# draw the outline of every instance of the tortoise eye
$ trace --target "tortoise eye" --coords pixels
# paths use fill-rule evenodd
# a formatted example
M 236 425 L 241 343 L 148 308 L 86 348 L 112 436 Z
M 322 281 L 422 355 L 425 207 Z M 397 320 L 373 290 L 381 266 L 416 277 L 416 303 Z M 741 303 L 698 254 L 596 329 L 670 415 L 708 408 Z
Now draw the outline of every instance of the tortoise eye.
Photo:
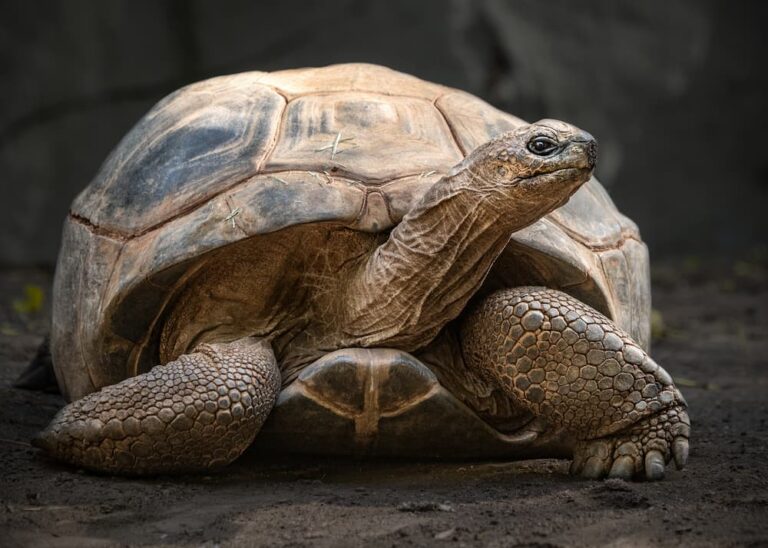
M 549 137 L 537 136 L 530 140 L 527 146 L 528 150 L 534 154 L 541 156 L 548 156 L 558 150 L 558 143 Z

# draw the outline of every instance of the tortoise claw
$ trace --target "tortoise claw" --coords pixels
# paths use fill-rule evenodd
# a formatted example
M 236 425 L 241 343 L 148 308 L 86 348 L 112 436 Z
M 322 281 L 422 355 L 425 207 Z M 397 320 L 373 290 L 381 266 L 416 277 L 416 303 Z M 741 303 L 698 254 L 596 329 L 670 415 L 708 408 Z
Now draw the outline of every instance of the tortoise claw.
M 588 458 L 581 472 L 582 477 L 590 479 L 600 479 L 606 475 L 608 461 L 605 459 L 597 456 L 593 456 Z
M 645 457 L 645 476 L 650 481 L 657 481 L 663 479 L 665 474 L 665 459 L 661 452 L 654 450 L 649 450 Z
M 606 476 L 609 470 L 612 461 L 611 456 L 613 447 L 609 440 L 599 439 L 581 443 L 574 454 L 574 461 L 571 468 L 571 474 L 576 475 L 591 479 L 599 479 Z
M 624 455 L 620 456 L 614 461 L 612 466 L 608 475 L 609 478 L 618 478 L 626 480 L 630 480 L 634 473 L 635 465 L 634 461 L 631 457 Z
M 667 462 L 674 460 L 678 469 L 682 469 L 688 460 L 690 422 L 686 413 L 680 406 L 675 406 L 661 413 L 647 417 L 636 423 L 628 429 L 607 437 L 580 442 L 576 447 L 571 474 L 596 479 L 606 476 L 620 479 L 644 478 L 650 481 L 658 481 L 665 477 Z
M 680 436 L 675 439 L 672 446 L 672 451 L 677 469 L 680 470 L 684 468 L 688 461 L 689 449 L 689 443 L 687 438 Z
M 569 470 L 570 474 L 575 476 L 580 475 L 586 461 L 586 459 L 583 453 L 577 451 L 574 455 L 571 465 Z

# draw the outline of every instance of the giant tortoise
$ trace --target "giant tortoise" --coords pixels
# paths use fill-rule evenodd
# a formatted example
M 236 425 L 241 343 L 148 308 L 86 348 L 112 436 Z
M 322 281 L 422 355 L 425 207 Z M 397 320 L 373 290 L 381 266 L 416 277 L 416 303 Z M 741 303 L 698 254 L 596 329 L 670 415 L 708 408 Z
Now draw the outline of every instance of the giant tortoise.
M 125 474 L 190 472 L 228 464 L 253 444 L 263 450 L 333 455 L 480 458 L 573 457 L 571 472 L 594 478 L 605 476 L 661 478 L 671 459 L 681 468 L 687 460 L 689 427 L 684 401 L 669 375 L 648 356 L 650 306 L 647 251 L 634 224 L 618 212 L 593 174 L 597 144 L 590 134 L 560 121 L 545 120 L 530 125 L 468 94 L 374 65 L 347 64 L 320 68 L 236 74 L 192 84 L 163 99 L 126 135 L 73 205 L 66 222 L 55 278 L 51 348 L 58 383 L 70 401 L 35 442 L 54 457 L 89 469 Z

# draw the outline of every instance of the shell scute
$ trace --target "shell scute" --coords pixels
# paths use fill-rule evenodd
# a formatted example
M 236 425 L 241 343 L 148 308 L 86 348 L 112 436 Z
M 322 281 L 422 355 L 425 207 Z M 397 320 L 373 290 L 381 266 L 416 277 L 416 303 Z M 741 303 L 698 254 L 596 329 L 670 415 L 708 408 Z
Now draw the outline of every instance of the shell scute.
M 283 124 L 274 150 L 265 166 L 265 170 L 299 170 L 326 171 L 345 175 L 368 183 L 383 182 L 407 175 L 416 174 L 455 164 L 464 157 L 456 146 L 446 123 L 431 103 L 419 99 L 359 92 L 345 92 L 304 96 L 291 101 L 287 107 Z
M 129 236 L 144 232 L 189 208 L 191 204 L 202 203 L 225 188 L 256 173 L 268 152 L 279 124 L 284 99 L 270 88 L 260 85 L 246 74 L 204 82 L 180 90 L 159 103 L 125 137 L 102 166 L 92 183 L 76 199 L 72 208 L 74 214 L 101 228 Z

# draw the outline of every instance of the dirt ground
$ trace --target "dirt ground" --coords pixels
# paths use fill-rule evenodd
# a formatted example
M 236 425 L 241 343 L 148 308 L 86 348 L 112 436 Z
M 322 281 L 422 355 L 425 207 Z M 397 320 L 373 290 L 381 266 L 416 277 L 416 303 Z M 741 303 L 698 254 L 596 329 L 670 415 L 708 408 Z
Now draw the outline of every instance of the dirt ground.
M 50 274 L 35 270 L 1 270 L 0 279 L 0 546 L 194 545 L 199 546 L 411 546 L 434 545 L 473 546 L 768 546 L 768 282 L 764 257 L 759 261 L 736 261 L 713 269 L 692 258 L 654 269 L 655 359 L 675 376 L 689 402 L 693 426 L 691 456 L 687 470 L 670 472 L 662 483 L 628 483 L 618 480 L 592 482 L 569 477 L 565 461 L 412 463 L 294 461 L 268 462 L 249 457 L 212 476 L 132 480 L 94 475 L 46 461 L 27 443 L 64 403 L 59 395 L 12 389 L 12 382 L 33 354 L 46 329 L 47 299 L 40 303 L 36 286 L 49 296 Z

